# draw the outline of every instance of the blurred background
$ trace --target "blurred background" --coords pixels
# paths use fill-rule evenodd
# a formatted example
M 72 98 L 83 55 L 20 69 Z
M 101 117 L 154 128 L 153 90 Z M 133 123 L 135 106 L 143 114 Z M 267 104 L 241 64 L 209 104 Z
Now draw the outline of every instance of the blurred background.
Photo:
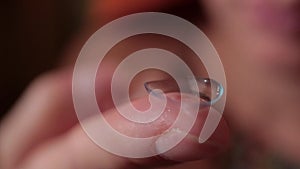
M 200 15 L 198 8 L 197 1 L 188 1 L 183 4 L 178 0 L 171 3 L 165 2 L 161 2 L 156 0 L 146 6 L 142 3 L 130 3 L 130 0 L 126 3 L 121 3 L 117 1 L 103 0 L 105 1 L 63 0 L 42 1 L 34 0 L 13 0 L 3 2 L 1 6 L 1 42 L 0 49 L 1 53 L 0 70 L 1 74 L 0 93 L 0 114 L 1 120 L 23 91 L 35 77 L 62 64 L 67 64 L 64 62 L 74 62 L 82 46 L 89 36 L 98 29 L 105 23 L 117 17 L 134 12 L 151 11 L 160 11 L 175 14 L 191 21 Z
M 1 41 L 0 50 L 1 54 L 0 69 L 1 76 L 0 89 L 0 113 L 2 117 L 20 95 L 24 89 L 34 77 L 56 66 L 66 44 L 70 39 L 79 29 L 85 8 L 85 2 L 81 0 L 74 1 L 68 0 L 53 0 L 49 1 L 29 0 L 11 0 L 1 2 L 1 25 L 0 29 L 1 35 Z

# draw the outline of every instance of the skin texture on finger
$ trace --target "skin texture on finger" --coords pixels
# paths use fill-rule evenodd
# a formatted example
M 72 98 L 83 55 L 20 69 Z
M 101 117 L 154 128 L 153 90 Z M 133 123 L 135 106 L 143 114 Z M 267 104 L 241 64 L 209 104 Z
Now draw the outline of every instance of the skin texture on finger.
M 220 124 L 217 128 L 215 132 L 207 141 L 202 144 L 199 144 L 198 139 L 199 138 L 192 134 L 191 133 L 196 131 L 200 129 L 194 126 L 192 130 L 177 146 L 170 150 L 160 155 L 163 157 L 170 160 L 181 162 L 189 161 L 193 161 L 201 159 L 203 159 L 203 157 L 207 157 L 205 158 L 211 157 L 228 148 L 229 144 L 229 140 L 228 129 L 224 120 L 223 118 Z M 174 136 L 184 134 L 182 131 L 174 130 L 172 130 L 172 131 L 167 134 L 169 134 Z M 172 136 L 171 137 L 164 139 L 166 138 L 161 139 L 162 144 L 169 144 L 167 143 L 171 140 L 168 139 L 172 139 Z M 203 121 L 201 121 L 202 125 L 203 127 Z M 207 115 L 206 113 L 203 117 Z

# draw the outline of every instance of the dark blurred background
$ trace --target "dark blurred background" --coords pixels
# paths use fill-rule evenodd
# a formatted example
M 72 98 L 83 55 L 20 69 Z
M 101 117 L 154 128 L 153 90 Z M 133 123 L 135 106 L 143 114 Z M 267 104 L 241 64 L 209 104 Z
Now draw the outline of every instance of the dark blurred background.
M 31 0 L 11 0 L 1 2 L 1 25 L 0 29 L 1 35 L 0 56 L 1 54 L 0 69 L 1 76 L 0 87 L 0 117 L 2 118 L 29 83 L 32 80 L 38 75 L 56 66 L 63 51 L 64 47 L 70 39 L 78 30 L 82 19 L 83 13 L 85 9 L 85 5 L 83 0 L 53 0 L 49 1 Z
M 62 55 L 70 55 L 67 51 L 70 44 L 74 42 L 81 31 L 82 27 L 86 26 L 84 19 L 88 12 L 88 1 L 84 0 L 48 0 L 44 1 L 36 0 L 12 0 L 3 2 L 1 8 L 1 46 L 0 44 L 1 58 L 0 67 L 1 71 L 0 96 L 0 120 L 5 114 L 24 90 L 35 77 L 42 73 L 52 69 L 60 63 L 62 59 Z M 138 10 L 118 11 L 116 16 L 133 12 L 152 11 L 161 11 L 174 14 L 192 21 L 197 17 L 202 16 L 199 12 L 197 1 L 186 1 L 189 3 L 174 5 L 170 7 L 154 10 L 149 7 L 142 8 Z M 92 29 L 89 33 L 93 32 L 99 28 L 99 24 L 89 27 L 98 27 Z M 115 15 L 108 10 L 105 16 Z M 77 55 L 79 51 L 75 51 L 72 55 Z M 107 9 L 114 8 L 104 5 Z M 97 17 L 95 22 L 98 22 Z M 119 1 L 112 1 L 117 3 Z M 77 48 L 81 48 L 79 45 Z

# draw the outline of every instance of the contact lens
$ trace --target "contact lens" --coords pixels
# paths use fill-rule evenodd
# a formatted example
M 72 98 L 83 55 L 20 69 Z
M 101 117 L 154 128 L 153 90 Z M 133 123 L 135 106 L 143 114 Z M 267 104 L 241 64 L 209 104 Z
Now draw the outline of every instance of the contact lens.
M 222 85 L 213 79 L 198 77 L 195 78 L 197 85 L 195 89 L 195 85 L 192 85 L 192 78 L 184 78 L 176 81 L 175 79 L 169 78 L 171 79 L 166 79 L 154 81 L 146 82 L 144 85 L 146 89 L 149 93 L 157 89 L 161 90 L 164 94 L 171 93 L 178 93 L 187 94 L 195 96 L 199 96 L 204 105 L 205 105 L 209 106 L 214 104 L 220 99 L 224 92 L 224 89 Z M 185 86 L 182 88 L 185 90 L 180 90 L 178 84 Z

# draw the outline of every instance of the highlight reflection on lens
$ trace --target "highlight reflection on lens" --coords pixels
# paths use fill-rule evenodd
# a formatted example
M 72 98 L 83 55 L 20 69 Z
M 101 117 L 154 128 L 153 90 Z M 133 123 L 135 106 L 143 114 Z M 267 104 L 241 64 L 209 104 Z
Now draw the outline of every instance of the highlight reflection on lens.
M 175 92 L 185 94 L 189 94 L 193 96 L 197 96 L 196 95 L 200 97 L 201 101 L 203 101 L 202 105 L 210 106 L 217 102 L 220 99 L 224 92 L 224 90 L 221 84 L 212 79 L 199 77 L 194 79 L 196 79 L 198 89 L 195 89 L 193 85 L 190 84 L 192 78 L 185 78 L 181 79 L 181 84 L 184 84 L 188 90 L 180 91 L 180 89 L 175 80 L 171 78 L 162 80 L 146 82 L 145 85 L 146 90 L 150 93 L 154 91 L 155 89 L 159 89 L 165 93 L 173 93 Z M 199 93 L 195 93 L 198 92 L 199 90 Z

